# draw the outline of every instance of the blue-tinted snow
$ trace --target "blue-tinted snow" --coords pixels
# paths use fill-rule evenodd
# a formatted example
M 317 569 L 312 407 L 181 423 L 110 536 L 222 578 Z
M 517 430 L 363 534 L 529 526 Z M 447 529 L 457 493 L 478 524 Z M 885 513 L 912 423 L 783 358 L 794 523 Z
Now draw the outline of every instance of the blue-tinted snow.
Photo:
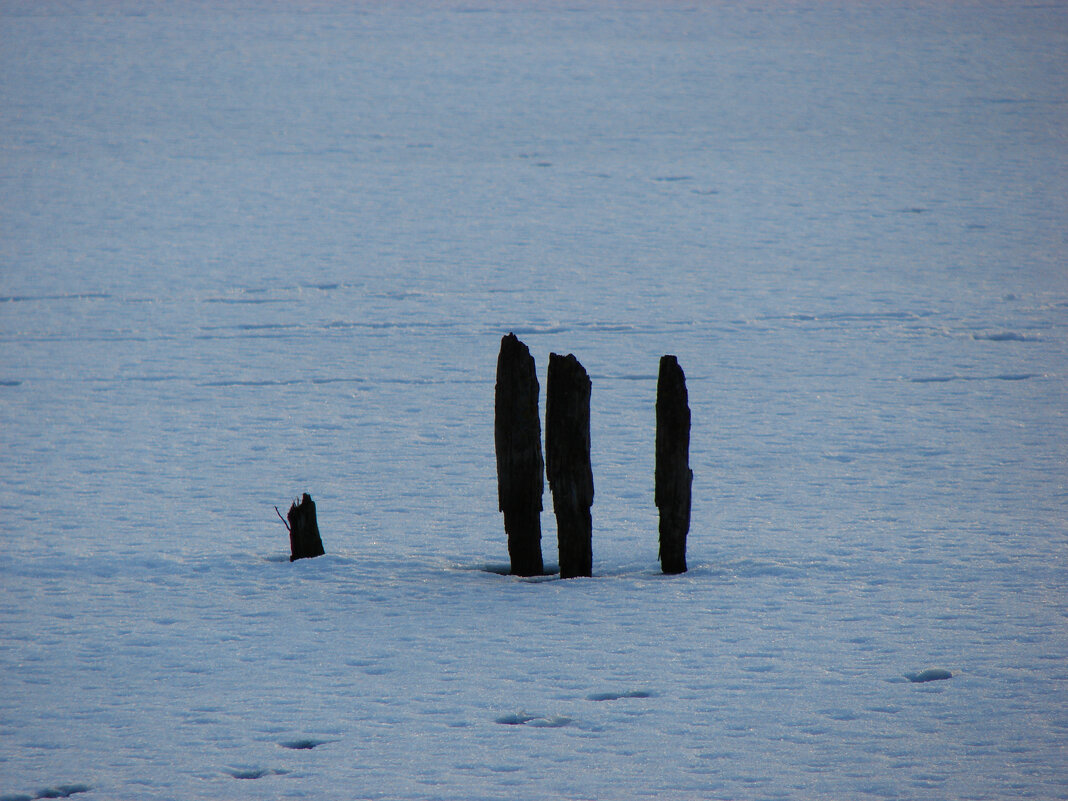
M 30 3 L 0 2 L 0 681 L 0 796 L 102 798 L 1061 798 L 1068 792 L 1068 630 L 1066 588 L 1068 248 L 1068 18 L 1056 4 L 628 4 L 424 3 L 419 5 Z M 549 352 L 575 353 L 593 377 L 594 579 L 518 581 L 498 573 L 507 558 L 496 496 L 491 403 L 498 341 L 511 329 L 531 347 L 543 379 Z M 694 500 L 688 575 L 658 575 L 652 483 L 654 375 L 661 354 L 677 353 L 690 382 Z M 305 490 L 315 498 L 327 556 L 289 564 L 286 533 L 274 512 Z M 543 517 L 546 563 L 556 562 L 550 507 Z M 953 680 L 910 682 L 932 668 Z

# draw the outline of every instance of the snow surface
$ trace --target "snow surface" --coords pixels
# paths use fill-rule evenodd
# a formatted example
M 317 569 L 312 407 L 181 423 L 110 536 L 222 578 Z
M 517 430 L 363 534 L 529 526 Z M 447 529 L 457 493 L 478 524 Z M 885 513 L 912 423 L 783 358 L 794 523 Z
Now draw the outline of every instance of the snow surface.
M 1061 3 L 469 3 L 3 3 L 0 16 L 0 797 L 112 799 L 1065 798 L 1068 794 L 1068 393 L 1068 17 Z M 508 560 L 496 496 L 491 403 L 499 337 L 512 330 L 532 348 L 543 380 L 549 352 L 575 353 L 593 377 L 594 579 L 526 581 L 495 573 Z M 659 575 L 652 496 L 655 374 L 660 355 L 674 352 L 687 373 L 693 417 L 694 504 L 687 575 Z M 287 533 L 274 512 L 306 490 L 315 498 L 327 556 L 289 564 Z M 547 492 L 543 552 L 555 562 L 555 530 Z

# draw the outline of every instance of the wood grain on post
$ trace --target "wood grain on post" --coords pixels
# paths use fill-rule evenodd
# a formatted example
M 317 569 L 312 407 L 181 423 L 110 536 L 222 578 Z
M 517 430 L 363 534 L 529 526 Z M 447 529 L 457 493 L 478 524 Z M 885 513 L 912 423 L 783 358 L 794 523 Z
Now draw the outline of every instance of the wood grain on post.
M 686 572 L 686 541 L 690 520 L 692 483 L 693 473 L 689 466 L 689 446 L 691 419 L 684 373 L 674 355 L 664 355 L 660 362 L 656 404 L 655 485 L 655 503 L 659 510 L 659 556 L 664 574 L 676 574 Z
M 511 333 L 502 338 L 496 373 L 494 430 L 498 480 L 499 509 L 503 512 L 510 559 L 510 573 L 527 577 L 544 573 L 541 545 L 540 517 L 544 484 L 544 464 L 542 454 L 540 421 L 538 407 L 540 389 L 536 374 L 535 363 L 526 345 Z
M 293 503 L 287 514 L 291 546 L 291 553 L 290 562 L 298 559 L 316 557 L 325 553 L 318 528 L 315 504 L 307 493 L 304 493 L 301 500 Z
M 562 356 L 550 354 L 547 379 L 546 424 L 546 465 L 557 523 L 561 578 L 592 576 L 592 523 L 590 509 L 595 494 L 590 457 L 590 410 L 591 382 L 584 368 L 573 355 Z

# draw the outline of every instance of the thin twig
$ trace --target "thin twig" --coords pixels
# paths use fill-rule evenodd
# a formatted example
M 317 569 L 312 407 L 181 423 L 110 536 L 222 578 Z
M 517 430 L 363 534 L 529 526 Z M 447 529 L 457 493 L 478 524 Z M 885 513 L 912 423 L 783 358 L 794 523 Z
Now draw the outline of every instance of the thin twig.
M 287 531 L 291 532 L 291 528 L 289 524 L 286 520 L 281 514 L 277 506 L 274 506 L 276 513 L 286 527 Z

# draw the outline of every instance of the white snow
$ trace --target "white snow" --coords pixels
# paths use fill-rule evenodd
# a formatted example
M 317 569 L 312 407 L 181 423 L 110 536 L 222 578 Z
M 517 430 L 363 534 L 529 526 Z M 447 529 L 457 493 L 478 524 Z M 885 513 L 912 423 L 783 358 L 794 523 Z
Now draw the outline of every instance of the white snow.
M 595 799 L 1062 798 L 1068 795 L 1068 268 L 1068 17 L 1057 3 L 810 3 L 151 3 L 1 1 L 0 20 L 0 798 Z M 594 578 L 521 580 L 500 573 L 507 556 L 497 497 L 491 408 L 497 347 L 510 330 L 530 346 L 543 381 L 549 352 L 574 353 L 593 377 Z M 686 575 L 659 574 L 652 486 L 656 368 L 662 354 L 676 353 L 689 379 L 695 495 Z M 316 501 L 326 557 L 288 563 L 288 535 L 274 512 L 307 490 Z M 555 564 L 555 525 L 547 492 L 542 551 Z

